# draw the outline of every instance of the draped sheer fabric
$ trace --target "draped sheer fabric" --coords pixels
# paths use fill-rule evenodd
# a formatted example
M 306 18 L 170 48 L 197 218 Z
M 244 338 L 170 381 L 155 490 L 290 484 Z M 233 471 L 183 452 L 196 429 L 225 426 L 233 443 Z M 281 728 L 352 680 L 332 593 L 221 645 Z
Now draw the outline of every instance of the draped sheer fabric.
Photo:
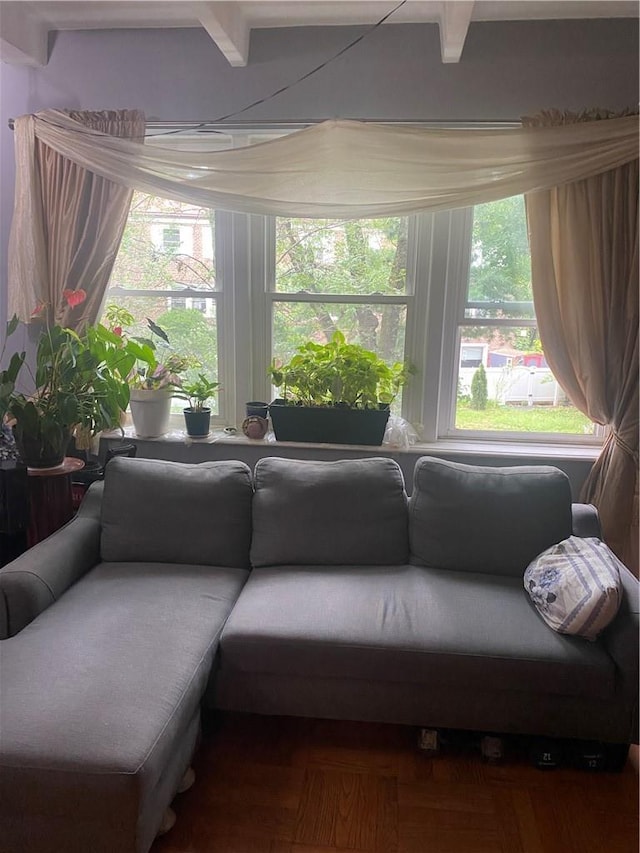
M 318 218 L 329 217 L 360 218 L 462 207 L 541 189 L 592 176 L 637 158 L 638 116 L 557 127 L 515 128 L 496 130 L 448 130 L 343 121 L 328 121 L 278 139 L 238 149 L 197 152 L 147 145 L 103 131 L 106 126 L 78 120 L 80 116 L 57 110 L 46 110 L 37 114 L 18 117 L 15 122 L 16 171 L 16 198 L 9 249 L 9 309 L 27 323 L 38 303 L 54 298 L 47 261 L 38 158 L 37 153 L 48 148 L 76 166 L 119 186 L 198 205 L 241 212 Z M 70 286 L 85 286 L 79 276 Z M 92 301 L 94 313 L 100 301 Z
M 561 127 L 456 130 L 436 129 L 334 120 L 325 122 L 277 139 L 238 149 L 209 152 L 185 152 L 152 145 L 140 146 L 133 142 L 92 131 L 61 111 L 49 110 L 16 120 L 17 141 L 36 138 L 74 162 L 113 181 L 138 190 L 196 204 L 241 212 L 315 218 L 334 217 L 363 218 L 462 207 L 532 191 L 587 177 L 615 167 L 637 157 L 638 141 L 637 116 Z

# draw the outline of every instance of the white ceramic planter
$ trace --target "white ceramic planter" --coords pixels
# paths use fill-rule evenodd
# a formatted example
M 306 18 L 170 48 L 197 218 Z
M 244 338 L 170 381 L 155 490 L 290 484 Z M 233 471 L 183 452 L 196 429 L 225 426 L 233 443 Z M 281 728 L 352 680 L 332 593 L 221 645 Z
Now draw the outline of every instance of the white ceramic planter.
M 137 436 L 143 438 L 152 438 L 159 437 L 168 431 L 172 393 L 166 389 L 153 390 L 131 389 L 130 396 L 130 405 L 133 424 Z

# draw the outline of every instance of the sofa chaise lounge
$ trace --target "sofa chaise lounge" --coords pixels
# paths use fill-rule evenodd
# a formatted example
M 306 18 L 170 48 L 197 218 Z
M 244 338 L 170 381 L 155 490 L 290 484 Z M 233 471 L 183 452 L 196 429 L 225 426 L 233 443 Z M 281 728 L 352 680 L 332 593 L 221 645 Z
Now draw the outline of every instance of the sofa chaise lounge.
M 93 485 L 73 521 L 0 571 L 0 824 L 6 853 L 147 853 L 196 749 L 202 707 L 262 713 L 314 716 L 592 740 L 623 746 L 638 740 L 638 582 L 625 568 L 621 571 L 624 595 L 616 618 L 595 642 L 554 632 L 539 617 L 523 587 L 523 570 L 540 552 L 571 535 L 597 537 L 599 529 L 594 507 L 571 504 L 569 483 L 563 472 L 551 467 L 478 468 L 425 457 L 417 462 L 410 499 L 398 464 L 382 458 L 335 462 L 293 461 L 272 457 L 259 460 L 253 473 L 242 462 L 213 462 L 194 465 L 126 458 L 110 461 L 103 484 Z

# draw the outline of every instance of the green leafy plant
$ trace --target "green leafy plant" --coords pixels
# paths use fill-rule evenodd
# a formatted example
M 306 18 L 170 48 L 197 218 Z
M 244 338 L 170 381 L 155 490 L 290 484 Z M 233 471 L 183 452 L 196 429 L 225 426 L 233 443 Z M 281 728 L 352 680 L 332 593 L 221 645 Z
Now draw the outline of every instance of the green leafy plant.
M 205 405 L 217 392 L 220 384 L 216 381 L 212 381 L 200 372 L 195 380 L 189 381 L 183 381 L 181 388 L 181 392 L 175 395 L 179 398 L 188 401 L 190 409 L 194 412 L 201 412 L 205 409 Z
M 177 388 L 181 386 L 181 374 L 190 369 L 199 365 L 193 358 L 176 353 L 172 348 L 169 338 L 164 329 L 147 317 L 147 327 L 150 333 L 150 337 L 128 337 L 126 329 L 134 323 L 134 318 L 127 310 L 115 305 L 109 305 L 105 312 L 105 317 L 113 334 L 118 338 L 121 347 L 131 364 L 127 379 L 130 387 L 134 389 L 153 390 Z
M 401 363 L 389 365 L 372 352 L 359 345 L 347 343 L 341 331 L 336 331 L 327 344 L 318 344 L 311 341 L 300 346 L 290 361 L 283 365 L 272 364 L 269 371 L 273 384 L 280 389 L 285 403 L 309 406 L 342 406 L 361 409 L 372 408 L 391 404 L 413 371 L 409 365 Z
M 89 326 L 80 334 L 71 329 L 44 323 L 37 344 L 34 365 L 27 364 L 25 351 L 13 353 L 5 370 L 0 371 L 0 418 L 6 417 L 12 425 L 17 445 L 22 457 L 44 466 L 54 458 L 60 462 L 72 433 L 90 436 L 119 424 L 120 411 L 127 408 L 129 400 L 129 387 L 125 377 L 133 365 L 132 357 L 122 350 L 118 336 L 102 325 Z M 4 356 L 8 338 L 14 333 L 19 323 L 16 316 L 7 324 L 5 344 L 0 357 Z M 79 304 L 81 291 L 75 291 L 75 304 Z

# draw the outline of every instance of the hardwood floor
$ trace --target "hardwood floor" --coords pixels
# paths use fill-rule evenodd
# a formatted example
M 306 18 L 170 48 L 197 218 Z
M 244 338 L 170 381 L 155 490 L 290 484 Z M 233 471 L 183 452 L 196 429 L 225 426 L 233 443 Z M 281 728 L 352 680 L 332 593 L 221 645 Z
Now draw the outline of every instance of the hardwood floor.
M 638 851 L 638 753 L 635 747 L 622 773 L 592 773 L 566 768 L 542 771 L 529 764 L 524 743 L 508 741 L 505 759 L 500 765 L 485 764 L 471 742 L 452 744 L 436 757 L 428 757 L 416 749 L 417 729 L 400 726 L 225 714 L 206 727 L 202 745 L 194 761 L 196 785 L 173 801 L 178 823 L 168 834 L 155 842 L 151 853 L 428 853 L 628 853 Z

